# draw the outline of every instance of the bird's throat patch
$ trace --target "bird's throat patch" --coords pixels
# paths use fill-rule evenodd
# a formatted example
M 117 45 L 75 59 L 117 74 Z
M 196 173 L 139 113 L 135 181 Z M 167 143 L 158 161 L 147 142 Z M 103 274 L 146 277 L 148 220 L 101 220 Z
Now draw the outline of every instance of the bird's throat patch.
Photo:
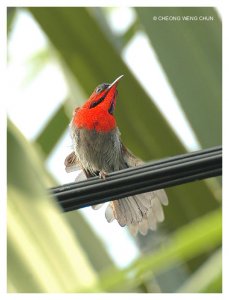
M 89 109 L 79 109 L 75 115 L 74 118 L 73 122 L 76 127 L 80 129 L 95 130 L 99 132 L 108 132 L 112 130 L 116 127 L 116 122 L 114 116 L 108 112 L 109 111 L 99 109 L 97 112 L 96 106 L 93 110 Z

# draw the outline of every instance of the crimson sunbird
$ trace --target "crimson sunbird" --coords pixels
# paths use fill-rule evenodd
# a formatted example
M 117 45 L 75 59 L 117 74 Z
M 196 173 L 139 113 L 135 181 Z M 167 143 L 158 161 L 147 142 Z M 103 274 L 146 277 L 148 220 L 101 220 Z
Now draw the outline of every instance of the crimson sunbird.
M 86 179 L 93 176 L 98 176 L 102 179 L 106 179 L 107 174 L 111 172 L 144 164 L 141 160 L 133 155 L 122 143 L 120 137 L 120 132 L 117 126 L 114 114 L 118 92 L 116 87 L 123 76 L 122 74 L 112 83 L 103 83 L 98 85 L 84 105 L 74 110 L 72 119 L 70 123 L 70 128 L 74 151 L 67 156 L 65 160 L 66 171 L 70 172 L 78 168 L 83 170 L 76 180 L 81 180 L 83 175 Z M 108 222 L 112 222 L 115 218 L 121 226 L 127 226 L 132 234 L 136 235 L 138 231 L 145 236 L 149 229 L 156 231 L 157 223 L 164 221 L 164 215 L 162 205 L 168 205 L 168 197 L 163 189 L 155 191 L 149 192 L 138 195 L 126 197 L 125 199 L 111 201 L 107 207 L 105 212 L 105 216 Z M 101 208 L 101 203 L 92 207 L 95 209 Z

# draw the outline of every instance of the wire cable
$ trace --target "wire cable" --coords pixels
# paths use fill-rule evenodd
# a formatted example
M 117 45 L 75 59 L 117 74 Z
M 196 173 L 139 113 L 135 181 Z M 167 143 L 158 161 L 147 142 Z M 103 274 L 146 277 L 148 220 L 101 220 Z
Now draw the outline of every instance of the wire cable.
M 71 183 L 49 189 L 49 192 L 54 195 L 64 211 L 69 211 L 113 200 L 121 199 L 125 197 L 143 193 L 163 188 L 169 187 L 207 178 L 218 176 L 222 175 L 222 147 L 218 146 L 211 148 L 175 156 L 170 158 L 154 161 L 134 168 L 130 168 L 122 170 L 109 174 L 105 180 L 95 177 L 90 178 L 84 181 Z

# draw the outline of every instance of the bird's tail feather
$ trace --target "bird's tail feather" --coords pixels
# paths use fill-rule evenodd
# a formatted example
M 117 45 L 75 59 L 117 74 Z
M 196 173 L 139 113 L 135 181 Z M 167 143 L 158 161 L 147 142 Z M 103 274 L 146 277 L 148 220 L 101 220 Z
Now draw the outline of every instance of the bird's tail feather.
M 122 227 L 127 225 L 132 235 L 136 235 L 138 231 L 145 236 L 149 230 L 156 230 L 158 222 L 162 222 L 164 219 L 164 214 L 162 205 L 168 205 L 168 199 L 166 194 L 164 190 L 157 190 L 157 191 L 145 193 L 140 195 L 131 196 L 124 199 L 112 201 L 108 206 L 105 213 L 106 218 L 108 222 L 112 222 L 115 218 Z
M 116 219 L 120 226 L 128 226 L 129 229 L 132 235 L 136 235 L 138 231 L 145 236 L 149 230 L 156 230 L 158 222 L 162 222 L 164 219 L 164 214 L 162 205 L 168 205 L 168 197 L 163 189 L 155 191 L 128 197 L 120 200 L 111 201 L 107 207 L 105 213 L 106 218 L 109 223 Z M 81 171 L 77 176 L 76 181 L 80 181 L 86 179 L 85 173 Z M 92 205 L 92 209 L 99 209 L 103 204 Z

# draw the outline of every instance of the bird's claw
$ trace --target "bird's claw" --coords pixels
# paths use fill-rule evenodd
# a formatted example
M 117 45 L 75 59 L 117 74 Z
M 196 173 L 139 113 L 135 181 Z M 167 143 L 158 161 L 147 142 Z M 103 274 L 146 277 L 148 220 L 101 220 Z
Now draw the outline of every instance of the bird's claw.
M 100 179 L 104 179 L 105 180 L 108 174 L 106 172 L 102 171 L 99 172 L 99 177 Z

